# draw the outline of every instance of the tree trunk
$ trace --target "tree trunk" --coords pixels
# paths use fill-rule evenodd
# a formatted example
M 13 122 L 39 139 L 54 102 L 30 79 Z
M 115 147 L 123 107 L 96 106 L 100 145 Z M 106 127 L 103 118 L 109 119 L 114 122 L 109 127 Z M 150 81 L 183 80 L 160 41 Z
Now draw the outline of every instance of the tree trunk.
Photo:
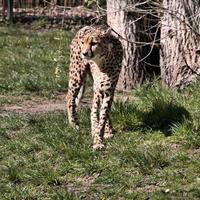
M 182 88 L 190 83 L 195 80 L 200 73 L 200 14 L 199 16 L 200 10 L 199 0 L 163 0 L 164 13 L 161 19 L 161 47 L 160 56 L 161 76 L 163 85 L 170 87 L 175 87 Z
M 11 23 L 13 20 L 13 0 L 8 0 L 7 3 L 8 1 L 7 14 L 7 18 Z
M 117 87 L 118 90 L 129 90 L 135 86 L 136 84 L 140 84 L 143 82 L 144 78 L 144 66 L 139 61 L 141 58 L 139 51 L 139 50 L 136 46 L 135 42 L 137 39 L 136 30 L 135 17 L 133 12 L 127 10 L 127 8 L 135 6 L 134 5 L 134 1 L 126 0 L 107 0 L 107 22 L 110 27 L 121 36 L 118 38 L 120 39 L 123 47 L 124 55 L 122 64 L 122 68 L 119 79 Z

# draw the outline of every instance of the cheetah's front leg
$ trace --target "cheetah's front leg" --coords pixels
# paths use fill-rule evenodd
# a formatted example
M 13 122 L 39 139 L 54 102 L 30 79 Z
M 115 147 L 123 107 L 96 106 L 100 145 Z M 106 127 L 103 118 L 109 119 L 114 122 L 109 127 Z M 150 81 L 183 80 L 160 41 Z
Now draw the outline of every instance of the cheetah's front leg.
M 94 91 L 93 99 L 92 103 L 91 114 L 91 127 L 92 137 L 94 138 L 95 131 L 98 126 L 99 120 L 98 112 L 100 104 L 100 93 L 96 91 Z
M 104 130 L 103 138 L 106 139 L 113 137 L 114 134 L 113 133 L 112 123 L 110 117 L 108 113 L 107 119 Z M 102 105 L 103 101 L 103 93 L 99 93 L 100 105 Z
M 111 120 L 109 115 L 108 114 L 107 120 L 105 126 L 104 133 L 104 137 L 103 135 L 104 139 L 112 138 L 114 136 L 112 124 Z
M 95 128 L 93 136 L 93 149 L 98 150 L 98 149 L 102 149 L 104 147 L 103 140 L 105 128 L 106 123 L 108 119 L 108 114 L 110 110 L 112 102 L 112 97 L 110 93 L 111 92 L 105 92 L 103 96 L 103 99 L 102 104 L 100 110 L 98 126 Z

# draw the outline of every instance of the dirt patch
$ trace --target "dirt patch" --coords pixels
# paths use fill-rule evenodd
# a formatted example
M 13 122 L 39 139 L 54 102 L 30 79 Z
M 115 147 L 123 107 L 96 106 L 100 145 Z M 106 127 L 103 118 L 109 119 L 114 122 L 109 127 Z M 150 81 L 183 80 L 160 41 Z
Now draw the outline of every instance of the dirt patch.
M 75 193 L 81 193 L 79 192 L 83 193 L 81 194 L 89 192 L 92 188 L 96 188 L 94 189 L 101 191 L 108 188 L 110 188 L 113 186 L 110 184 L 103 184 L 95 183 L 96 179 L 101 175 L 97 173 L 97 174 L 82 176 L 83 177 L 79 177 L 73 182 L 60 182 L 60 185 L 57 187 L 61 187 L 64 188 L 70 192 Z M 91 197 L 87 199 L 95 199 Z
M 61 111 L 65 111 L 65 105 L 60 103 L 61 104 L 55 103 L 56 104 L 52 103 L 44 103 L 46 104 L 42 104 L 31 106 L 32 105 L 15 106 L 10 106 L 1 108 L 0 112 L 10 112 L 27 113 L 33 113 L 44 112 Z
M 136 191 L 143 192 L 153 193 L 154 192 L 159 188 L 157 185 L 147 185 L 143 187 L 140 187 L 136 188 Z
M 0 108 L 0 115 L 3 115 L 7 113 L 42 113 L 60 111 L 65 112 L 66 110 L 66 94 L 59 94 L 54 98 L 49 100 L 45 98 L 44 99 L 36 97 L 34 97 L 30 100 L 26 100 L 22 102 L 21 101 L 19 105 L 5 105 Z M 90 102 L 91 102 L 90 98 L 87 97 L 83 99 L 81 103 L 81 106 L 88 107 L 90 106 Z
M 25 100 L 17 105 L 5 105 L 0 108 L 0 115 L 3 115 L 9 113 L 42 113 L 59 111 L 64 112 L 66 111 L 66 94 L 64 93 L 60 93 L 62 94 L 59 94 L 52 99 L 48 100 L 47 98 L 41 99 L 43 98 L 34 97 L 29 100 Z M 130 101 L 135 100 L 135 98 L 130 95 L 118 94 L 116 94 L 114 100 L 115 101 L 129 102 Z M 90 107 L 91 105 L 91 96 L 87 96 L 83 98 L 80 105 L 80 108 L 85 107 Z
M 83 188 L 84 187 L 85 192 L 86 191 L 94 184 L 96 179 L 99 175 L 100 174 L 93 174 L 92 176 L 86 175 L 88 176 L 80 177 L 78 178 L 77 181 L 79 184 L 80 186 L 81 184 Z

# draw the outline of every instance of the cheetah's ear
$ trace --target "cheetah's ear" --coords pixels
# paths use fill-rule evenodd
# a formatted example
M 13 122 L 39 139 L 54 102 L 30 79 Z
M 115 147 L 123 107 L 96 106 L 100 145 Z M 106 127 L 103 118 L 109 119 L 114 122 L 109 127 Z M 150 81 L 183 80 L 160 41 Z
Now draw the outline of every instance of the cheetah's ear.
M 93 29 L 93 27 L 91 26 L 86 26 L 82 28 L 80 32 L 80 37 L 83 37 L 87 31 L 92 31 Z

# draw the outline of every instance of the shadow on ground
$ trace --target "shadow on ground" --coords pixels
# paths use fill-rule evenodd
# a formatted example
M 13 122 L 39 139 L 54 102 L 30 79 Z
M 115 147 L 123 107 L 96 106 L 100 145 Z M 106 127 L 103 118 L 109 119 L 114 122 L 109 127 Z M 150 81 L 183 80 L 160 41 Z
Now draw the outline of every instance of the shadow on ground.
M 158 103 L 154 103 L 152 108 L 150 111 L 142 113 L 142 118 L 144 126 L 145 126 L 151 129 L 151 130 L 158 131 L 160 130 L 165 136 L 170 136 L 172 133 L 172 126 L 175 124 L 179 124 L 183 123 L 186 119 L 190 119 L 191 117 L 189 112 L 182 106 L 177 105 L 172 102 L 162 102 L 162 105 L 159 101 Z
M 114 121 L 118 120 L 116 124 L 120 130 L 127 131 L 140 131 L 144 133 L 151 131 L 160 131 L 166 136 L 170 136 L 172 133 L 172 127 L 176 124 L 181 124 L 186 120 L 191 118 L 190 113 L 182 106 L 176 104 L 172 102 L 156 101 L 154 103 L 153 101 L 151 108 L 147 112 L 143 112 L 139 110 L 136 106 L 131 104 L 123 105 L 122 106 L 120 102 L 116 107 L 116 112 L 115 110 L 113 114 L 114 118 L 113 122 Z

